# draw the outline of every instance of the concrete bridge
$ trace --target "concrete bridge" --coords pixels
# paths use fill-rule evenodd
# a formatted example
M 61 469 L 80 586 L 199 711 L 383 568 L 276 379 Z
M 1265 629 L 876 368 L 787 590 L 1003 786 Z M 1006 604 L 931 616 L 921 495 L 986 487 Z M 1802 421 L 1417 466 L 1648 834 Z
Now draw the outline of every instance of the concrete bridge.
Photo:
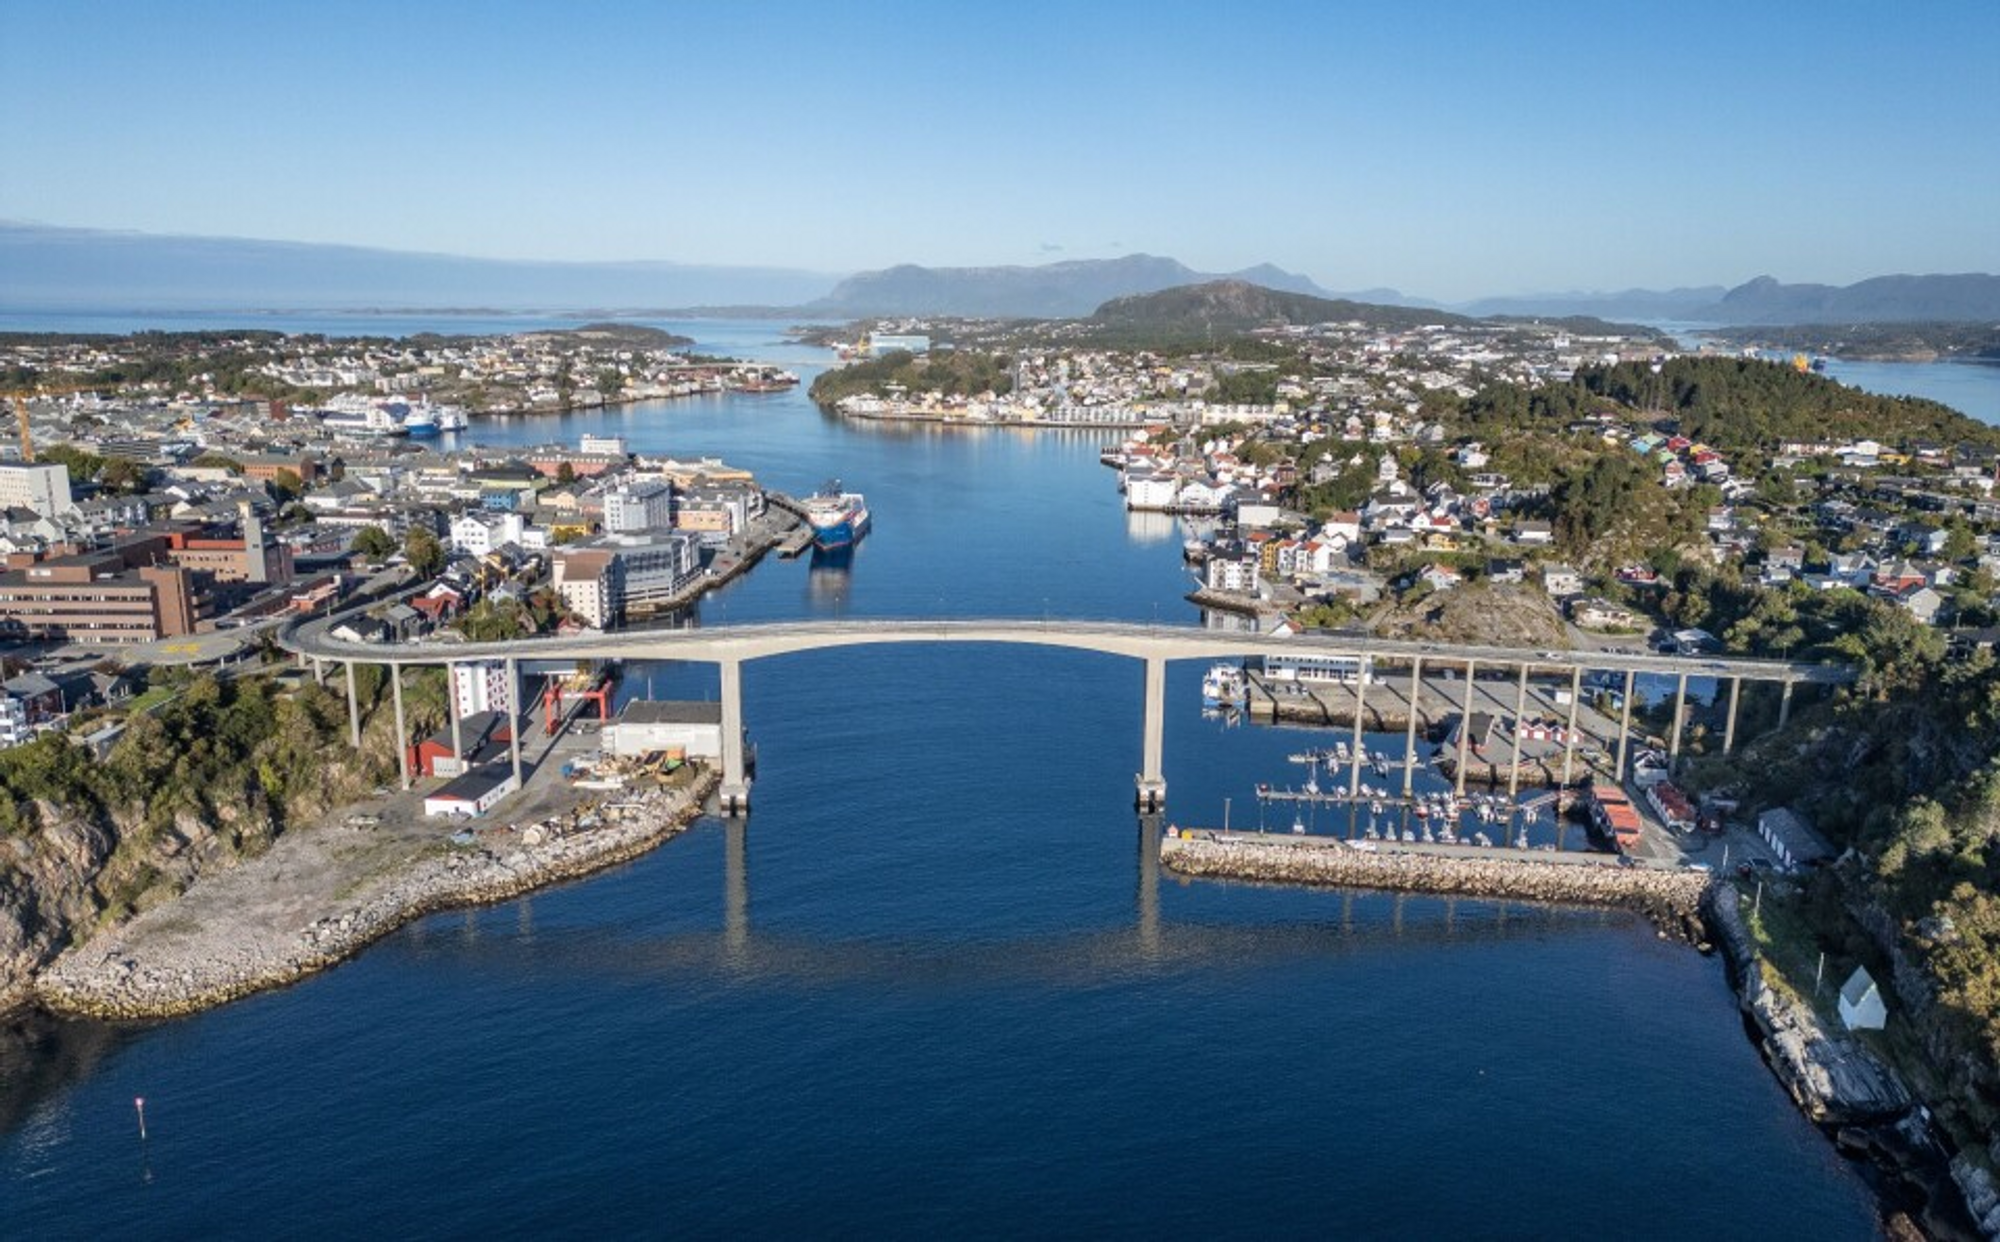
M 1142 811 L 1162 807 L 1167 787 L 1162 768 L 1166 663 L 1172 660 L 1212 660 L 1271 655 L 1363 656 L 1409 666 L 1412 697 L 1417 693 L 1424 667 L 1464 669 L 1464 708 L 1469 714 L 1473 679 L 1480 668 L 1516 669 L 1517 703 L 1524 705 L 1530 670 L 1570 674 L 1573 690 L 1563 782 L 1568 783 L 1575 747 L 1575 710 L 1585 669 L 1624 673 L 1624 710 L 1618 738 L 1616 775 L 1624 775 L 1634 681 L 1641 672 L 1678 678 L 1671 746 L 1677 759 L 1689 677 L 1714 677 L 1730 685 L 1724 752 L 1733 748 L 1738 699 L 1742 681 L 1777 682 L 1782 688 L 1780 723 L 1788 718 L 1793 689 L 1800 684 L 1829 685 L 1853 681 L 1856 672 L 1848 666 L 1754 659 L 1690 657 L 1645 653 L 1530 651 L 1498 647 L 1405 641 L 1355 634 L 1270 635 L 1112 621 L 1006 619 L 892 619 L 758 623 L 684 629 L 640 629 L 495 642 L 354 643 L 330 636 L 338 616 L 295 622 L 278 635 L 279 645 L 308 660 L 345 664 L 352 735 L 359 745 L 359 709 L 352 672 L 357 662 L 390 666 L 398 736 L 404 738 L 400 668 L 502 660 L 515 687 L 523 660 L 671 660 L 714 663 L 720 670 L 723 756 L 722 805 L 731 814 L 748 808 L 749 787 L 744 755 L 741 673 L 743 663 L 811 650 L 892 643 L 972 643 L 1045 646 L 1089 651 L 1138 660 L 1144 665 L 1144 707 L 1136 801 Z M 1365 682 L 1357 685 L 1353 727 L 1356 756 L 1349 783 L 1358 789 Z M 1514 741 L 1512 784 L 1519 785 L 1520 739 Z M 1460 730 L 1459 773 L 1463 780 L 1466 730 Z M 1415 715 L 1413 711 L 1405 751 L 1414 751 Z M 521 767 L 517 740 L 511 753 L 517 778 Z M 405 788 L 410 780 L 406 754 L 401 750 Z

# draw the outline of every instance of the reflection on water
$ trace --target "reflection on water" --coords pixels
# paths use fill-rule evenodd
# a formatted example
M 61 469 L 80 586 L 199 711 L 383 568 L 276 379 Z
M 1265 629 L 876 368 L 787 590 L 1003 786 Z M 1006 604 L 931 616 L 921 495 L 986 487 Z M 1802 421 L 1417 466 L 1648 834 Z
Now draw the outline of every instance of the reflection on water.
M 1173 516 L 1162 512 L 1128 509 L 1126 515 L 1126 534 L 1134 543 L 1149 544 L 1164 542 L 1174 538 L 1176 522 Z
M 849 599 L 850 577 L 857 546 L 851 545 L 830 549 L 814 548 L 811 553 L 807 578 L 808 598 L 817 611 L 834 615 L 844 614 Z

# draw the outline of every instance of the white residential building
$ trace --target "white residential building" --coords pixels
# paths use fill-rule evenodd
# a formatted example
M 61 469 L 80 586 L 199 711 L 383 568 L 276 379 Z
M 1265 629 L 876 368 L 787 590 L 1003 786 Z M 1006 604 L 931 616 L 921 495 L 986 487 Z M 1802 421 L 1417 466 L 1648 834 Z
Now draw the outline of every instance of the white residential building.
M 55 517 L 76 508 L 71 493 L 68 468 L 60 463 L 0 463 L 0 508 L 27 508 L 44 517 Z
M 672 485 L 663 479 L 629 482 L 607 493 L 604 498 L 603 528 L 607 534 L 623 534 L 649 530 L 670 528 L 673 524 L 674 510 Z
M 501 545 L 510 542 L 519 547 L 523 542 L 526 520 L 519 513 L 479 511 L 466 513 L 454 520 L 450 529 L 450 543 L 454 549 L 478 557 L 484 557 Z
M 507 665 L 502 661 L 464 662 L 452 664 L 453 691 L 459 716 L 463 718 L 490 711 L 511 715 L 514 709 L 514 696 L 507 677 Z

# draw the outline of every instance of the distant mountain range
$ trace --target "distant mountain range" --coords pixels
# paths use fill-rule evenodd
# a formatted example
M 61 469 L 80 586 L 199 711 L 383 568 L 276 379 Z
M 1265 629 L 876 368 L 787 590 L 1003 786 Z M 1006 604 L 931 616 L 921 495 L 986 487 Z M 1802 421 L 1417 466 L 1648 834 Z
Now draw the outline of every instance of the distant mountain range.
M 791 306 L 825 294 L 835 275 L 783 269 L 630 262 L 587 263 L 506 261 L 348 246 L 118 232 L 0 223 L 0 306 L 31 310 L 269 310 L 444 309 L 594 311 L 744 304 Z
M 813 315 L 836 316 L 903 315 L 949 315 L 1006 318 L 1067 318 L 1087 316 L 1108 300 L 1221 280 L 1242 281 L 1269 289 L 1323 298 L 1338 297 L 1306 277 L 1266 264 L 1227 274 L 1200 273 L 1171 258 L 1137 254 L 1114 259 L 1065 261 L 1035 266 L 940 268 L 905 265 L 854 275 L 840 282 L 830 294 L 802 308 Z M 1354 295 L 1373 301 L 1401 302 L 1403 296 L 1390 289 Z
M 1699 312 L 1726 296 L 1727 288 L 1718 285 L 1665 290 L 1628 289 L 1616 292 L 1573 292 L 1493 297 L 1452 305 L 1452 309 L 1471 316 L 1551 317 L 1583 316 L 1631 320 L 1697 320 Z
M 1843 324 L 1937 321 L 1954 322 L 2000 320 L 2000 276 L 1973 273 L 1949 275 L 1891 275 L 1872 278 L 1844 287 L 1816 284 L 1783 284 L 1769 276 L 1760 276 L 1735 288 L 1691 318 L 1732 325 Z
M 90 230 L 0 222 L 0 308 L 15 310 L 470 310 L 656 314 L 705 308 L 826 319 L 887 315 L 1080 318 L 1119 298 L 1226 280 L 1352 305 L 1419 307 L 1477 316 L 1590 317 L 1612 320 L 1672 320 L 1733 325 L 2000 321 L 2000 275 L 1887 275 L 1844 287 L 1781 283 L 1766 275 L 1726 291 L 1722 286 L 1498 297 L 1445 306 L 1384 288 L 1334 294 L 1305 276 L 1268 264 L 1224 274 L 1198 272 L 1173 259 L 1145 254 L 1031 266 L 933 267 L 906 265 L 845 276 L 792 269 L 648 262 L 527 262 L 331 245 Z
M 1089 317 L 1093 324 L 1114 333 L 1127 332 L 1174 336 L 1198 336 L 1209 333 L 1234 333 L 1273 323 L 1308 324 L 1357 321 L 1386 330 L 1403 330 L 1431 324 L 1462 325 L 1471 322 L 1467 317 L 1443 311 L 1328 298 L 1264 287 L 1246 280 L 1232 278 L 1116 298 L 1103 304 Z

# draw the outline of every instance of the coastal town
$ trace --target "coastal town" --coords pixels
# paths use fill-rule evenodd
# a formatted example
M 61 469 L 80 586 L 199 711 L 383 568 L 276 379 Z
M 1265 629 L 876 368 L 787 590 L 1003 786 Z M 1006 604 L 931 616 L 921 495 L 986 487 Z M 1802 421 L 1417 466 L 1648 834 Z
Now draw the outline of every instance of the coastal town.
M 1189 873 L 1630 905 L 1702 944 L 1709 925 L 1754 966 L 1760 952 L 1718 874 L 1794 894 L 1838 853 L 1807 812 L 1746 789 L 1730 661 L 1874 660 L 1845 636 L 1890 614 L 1966 658 L 1993 647 L 2000 536 L 1993 435 L 1918 410 L 1900 431 L 1847 435 L 1841 419 L 1814 419 L 1812 436 L 1720 423 L 1687 392 L 1741 373 L 1782 388 L 1776 406 L 1828 399 L 1811 367 L 1593 326 L 1294 324 L 1252 329 L 1225 344 L 1114 345 L 1061 326 L 912 319 L 864 325 L 814 387 L 834 418 L 1086 433 L 1127 511 L 1180 521 L 1185 538 L 1155 553 L 1185 559 L 1203 627 L 1269 638 L 1313 634 L 1413 642 L 1423 661 L 1276 657 L 1210 669 L 1208 706 L 1258 719 L 1341 729 L 1302 785 L 1279 773 L 1243 792 L 1290 833 L 1170 827 L 1160 865 Z M 269 670 L 310 698 L 372 758 L 340 781 L 351 839 L 333 849 L 307 833 L 280 839 L 294 870 L 408 869 L 444 835 L 468 852 L 329 922 L 238 931 L 254 948 L 162 951 L 149 937 L 192 874 L 156 853 L 108 895 L 106 935 L 44 977 L 42 1003 L 105 1016 L 182 1013 L 320 968 L 427 908 L 505 895 L 630 856 L 684 826 L 714 794 L 725 721 L 718 705 L 631 699 L 613 712 L 610 662 L 527 679 L 505 659 L 451 659 L 454 647 L 677 623 L 696 599 L 770 556 L 847 547 L 869 530 L 866 500 L 837 486 L 794 498 L 717 458 L 638 452 L 617 434 L 520 447 L 478 446 L 477 419 L 726 392 L 752 395 L 798 382 L 769 363 L 696 359 L 673 343 L 591 330 L 494 339 L 364 342 L 235 333 L 174 344 L 164 370 L 158 342 L 0 341 L 0 367 L 16 380 L 16 441 L 0 452 L 0 632 L 11 646 L 0 692 L 0 746 L 67 738 L 109 762 L 134 721 L 185 694 L 192 678 Z M 1897 1107 L 1868 1052 L 1796 1002 L 1767 989 L 1755 1010 L 1763 1030 L 1864 1067 L 1846 1080 L 1798 1079 L 1829 1114 L 1871 1116 Z M 444 672 L 402 683 L 285 660 L 274 639 L 307 618 L 348 651 L 436 649 Z M 1655 655 L 1686 661 L 1676 696 L 1585 665 Z M 1511 668 L 1451 671 L 1447 652 L 1489 647 L 1521 653 L 1518 698 Z M 1759 732 L 1783 731 L 1793 700 L 1745 696 Z M 1368 732 L 1408 729 L 1402 758 L 1365 743 Z M 1691 700 L 1687 668 L 1717 675 Z

